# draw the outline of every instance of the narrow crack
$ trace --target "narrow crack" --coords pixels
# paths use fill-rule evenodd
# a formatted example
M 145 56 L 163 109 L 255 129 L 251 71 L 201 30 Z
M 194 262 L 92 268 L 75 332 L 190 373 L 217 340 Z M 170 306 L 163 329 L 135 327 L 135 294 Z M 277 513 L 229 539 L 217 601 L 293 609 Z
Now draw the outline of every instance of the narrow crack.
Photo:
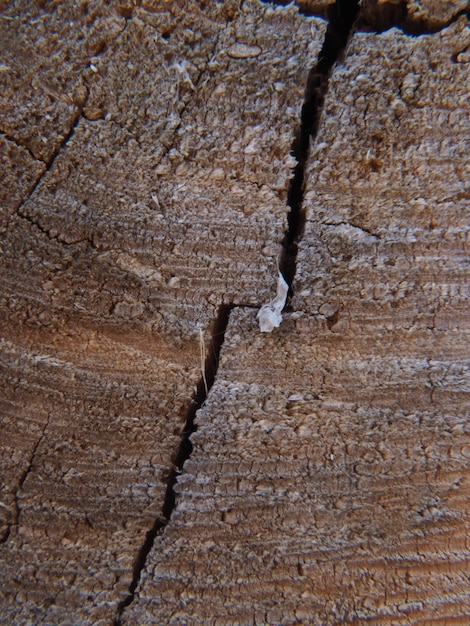
M 90 246 L 94 248 L 96 247 L 95 243 L 93 239 L 89 237 L 84 237 L 76 239 L 69 241 L 66 240 L 61 233 L 53 234 L 55 230 L 54 228 L 48 229 L 42 225 L 39 221 L 26 214 L 21 212 L 21 207 L 19 207 L 17 213 L 20 218 L 26 220 L 38 229 L 41 233 L 45 234 L 47 238 L 51 241 L 55 241 L 65 246 L 68 246 L 84 242 L 87 242 Z
M 19 527 L 21 514 L 22 510 L 19 504 L 19 495 L 23 488 L 24 484 L 30 473 L 33 467 L 38 449 L 44 438 L 50 421 L 50 414 L 48 417 L 40 435 L 34 446 L 28 463 L 26 468 L 22 474 L 14 495 L 15 513 L 14 519 L 9 523 L 6 531 L 0 540 L 0 544 L 6 543 L 11 533 L 13 527 Z
M 64 245 L 69 245 L 86 242 L 92 247 L 96 247 L 94 241 L 88 237 L 81 238 L 73 241 L 66 241 L 60 233 L 52 234 L 55 229 L 49 229 L 43 226 L 39 220 L 35 219 L 23 211 L 24 207 L 32 197 L 44 178 L 52 168 L 56 159 L 62 150 L 73 137 L 74 133 L 87 105 L 90 95 L 89 87 L 84 83 L 86 91 L 86 95 L 79 107 L 76 114 L 73 119 L 71 127 L 61 143 L 48 161 L 44 161 L 37 159 L 28 147 L 19 143 L 13 138 L 11 138 L 1 131 L 7 139 L 20 146 L 28 150 L 35 160 L 45 163 L 46 167 L 44 171 L 33 184 L 27 197 L 16 210 L 18 216 L 28 221 L 44 234 L 52 241 L 56 241 Z M 200 71 L 195 80 L 191 84 L 191 88 L 195 91 L 200 83 L 207 67 L 212 63 L 216 55 L 217 48 L 219 41 L 220 33 L 217 33 L 214 43 L 209 53 L 207 61 L 204 69 Z M 173 138 L 175 138 L 182 124 L 188 102 L 184 102 L 184 106 L 179 115 L 179 121 L 173 132 Z M 114 43 L 122 36 L 132 18 L 124 15 L 125 19 L 125 24 L 123 28 L 116 37 Z M 160 159 L 160 163 L 164 160 L 173 145 L 170 141 L 167 149 Z
M 64 137 L 62 141 L 50 159 L 45 163 L 46 167 L 42 174 L 38 178 L 33 185 L 27 197 L 21 205 L 17 209 L 18 216 L 28 220 L 51 239 L 56 239 L 62 243 L 66 243 L 56 237 L 52 237 L 47 229 L 43 227 L 40 223 L 34 220 L 29 216 L 23 212 L 24 207 L 34 194 L 37 188 L 53 166 L 57 158 L 63 149 L 73 137 L 89 97 L 89 90 L 85 85 L 86 91 L 86 95 L 78 108 L 74 117 L 70 128 Z
M 205 360 L 202 366 L 201 377 L 199 381 L 186 417 L 185 425 L 181 434 L 181 441 L 166 482 L 166 490 L 161 515 L 155 521 L 153 526 L 146 534 L 146 538 L 137 555 L 133 569 L 133 576 L 127 597 L 118 604 L 117 616 L 114 622 L 114 626 L 120 626 L 123 612 L 132 602 L 149 554 L 157 537 L 162 533 L 169 522 L 176 507 L 177 503 L 174 487 L 185 463 L 189 458 L 193 449 L 190 437 L 197 429 L 195 422 L 196 413 L 203 405 L 214 383 L 218 367 L 221 348 L 224 342 L 225 334 L 231 312 L 236 305 L 223 305 L 219 307 L 217 316 L 210 327 L 211 338 L 207 351 L 204 347 Z
M 359 0 L 339 0 L 329 9 L 329 21 L 323 45 L 316 64 L 309 72 L 301 114 L 300 126 L 293 143 L 291 151 L 297 162 L 289 186 L 287 204 L 290 209 L 287 216 L 287 229 L 285 233 L 279 266 L 281 272 L 289 287 L 289 298 L 293 295 L 293 282 L 296 272 L 298 247 L 305 228 L 306 215 L 303 203 L 305 184 L 306 165 L 309 157 L 311 143 L 316 140 L 331 75 L 335 64 L 341 58 L 349 40 L 358 11 Z
M 83 86 L 86 91 L 86 95 L 79 104 L 76 112 L 72 120 L 71 126 L 51 157 L 47 160 L 36 157 L 32 151 L 25 143 L 21 143 L 15 138 L 2 131 L 0 133 L 19 147 L 25 148 L 35 160 L 45 164 L 46 168 L 33 184 L 27 197 L 16 210 L 18 216 L 28 220 L 51 239 L 54 239 L 62 243 L 66 243 L 58 238 L 50 235 L 48 230 L 28 216 L 22 213 L 22 209 L 31 198 L 40 184 L 47 174 L 52 168 L 56 159 L 62 150 L 68 143 L 72 139 L 80 119 L 84 116 L 84 112 L 90 95 L 90 91 L 84 78 L 84 72 L 81 76 Z M 126 29 L 130 20 L 123 15 L 125 20 L 123 28 L 119 31 L 111 44 L 112 46 L 118 40 Z
M 27 220 L 50 239 L 65 245 L 69 245 L 86 241 L 94 248 L 94 242 L 88 238 L 83 238 L 76 241 L 68 242 L 63 239 L 60 234 L 52 235 L 53 229 L 47 229 L 37 220 L 23 212 L 24 207 L 30 200 L 41 183 L 53 166 L 58 156 L 71 140 L 82 117 L 85 117 L 84 112 L 90 97 L 90 88 L 86 83 L 86 79 L 82 72 L 82 83 L 86 91 L 86 95 L 78 106 L 69 129 L 62 141 L 57 147 L 54 153 L 49 160 L 38 159 L 28 147 L 27 145 L 19 143 L 17 140 L 3 133 L 7 139 L 11 140 L 17 145 L 26 149 L 31 155 L 36 160 L 45 164 L 46 168 L 33 184 L 27 197 L 16 210 L 17 215 L 22 218 Z M 110 46 L 116 45 L 116 43 L 123 34 L 132 18 L 124 15 L 124 26 L 117 34 Z
M 381 239 L 380 235 L 367 228 L 363 226 L 357 225 L 350 221 L 341 221 L 337 222 L 322 222 L 322 226 L 329 226 L 333 227 L 348 226 L 361 232 L 365 235 L 372 237 L 376 239 Z
M 78 106 L 70 127 L 63 139 L 49 160 L 45 162 L 46 164 L 46 170 L 41 177 L 41 179 L 45 176 L 47 172 L 51 169 L 56 159 L 62 150 L 68 143 L 72 138 L 75 132 L 77 126 L 83 114 L 83 111 L 87 104 L 89 97 L 89 89 L 84 83 L 84 87 L 86 91 L 86 94 L 82 101 Z
M 432 362 L 430 358 L 428 358 L 427 360 L 426 358 L 427 370 L 427 384 L 429 388 L 429 392 L 430 404 L 434 404 L 434 399 L 436 386 L 433 380 L 432 373 Z

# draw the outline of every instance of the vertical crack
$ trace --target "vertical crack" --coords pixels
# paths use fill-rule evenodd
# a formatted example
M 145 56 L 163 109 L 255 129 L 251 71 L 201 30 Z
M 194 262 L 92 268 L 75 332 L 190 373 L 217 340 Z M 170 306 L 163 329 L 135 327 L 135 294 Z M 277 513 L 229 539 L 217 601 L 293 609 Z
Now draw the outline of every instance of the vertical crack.
M 306 167 L 310 150 L 310 144 L 316 139 L 330 79 L 335 63 L 340 59 L 347 45 L 358 12 L 359 0 L 338 0 L 329 10 L 329 21 L 323 45 L 316 64 L 309 72 L 301 114 L 300 126 L 293 143 L 291 152 L 297 161 L 289 187 L 287 204 L 290 209 L 287 216 L 287 229 L 284 236 L 280 262 L 280 270 L 289 287 L 289 296 L 292 297 L 293 291 L 292 285 L 296 271 L 298 247 L 304 231 L 306 215 L 303 203 Z
M 297 162 L 289 186 L 287 203 L 289 210 L 287 217 L 287 227 L 283 240 L 279 268 L 289 287 L 289 300 L 292 300 L 294 279 L 296 272 L 298 247 L 305 228 L 306 214 L 303 204 L 306 182 L 305 178 L 311 143 L 315 141 L 317 137 L 330 78 L 336 63 L 343 55 L 354 28 L 363 31 L 372 30 L 377 33 L 394 26 L 401 28 L 403 32 L 416 36 L 423 34 L 438 32 L 451 24 L 464 15 L 469 17 L 470 13 L 468 8 L 459 11 L 444 24 L 435 24 L 417 20 L 408 14 L 408 4 L 406 0 L 401 0 L 383 3 L 376 0 L 337 0 L 328 10 L 328 25 L 323 45 L 316 63 L 309 72 L 301 114 L 300 125 L 292 145 L 291 152 Z M 304 14 L 312 15 L 309 11 L 301 10 Z M 283 0 L 279 0 L 276 4 L 284 4 Z
M 135 593 L 148 557 L 157 536 L 162 533 L 164 529 L 169 522 L 177 505 L 176 495 L 174 489 L 178 476 L 181 472 L 185 463 L 191 455 L 193 448 L 190 437 L 197 429 L 195 422 L 196 413 L 203 405 L 214 383 L 218 368 L 220 351 L 223 344 L 231 310 L 235 305 L 220 305 L 217 316 L 210 327 L 211 340 L 208 347 L 200 378 L 191 403 L 181 435 L 180 445 L 174 458 L 173 465 L 168 475 L 165 496 L 161 514 L 155 521 L 153 526 L 146 534 L 146 538 L 137 555 L 133 569 L 133 576 L 127 597 L 119 603 L 114 624 L 120 626 L 123 612 L 133 601 L 135 597 Z

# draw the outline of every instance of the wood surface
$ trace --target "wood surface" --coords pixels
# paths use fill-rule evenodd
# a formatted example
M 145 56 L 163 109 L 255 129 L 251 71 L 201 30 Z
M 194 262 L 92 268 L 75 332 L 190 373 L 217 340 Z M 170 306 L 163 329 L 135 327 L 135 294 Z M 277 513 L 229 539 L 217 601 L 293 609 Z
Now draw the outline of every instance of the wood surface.
M 470 619 L 469 536 L 469 485 L 468 208 L 470 113 L 470 32 L 467 2 L 364 0 L 348 35 L 345 2 L 299 0 L 297 6 L 253 0 L 32 3 L 17 0 L 0 4 L 0 153 L 2 162 L 0 196 L 0 624 L 468 624 Z M 275 296 L 278 271 L 288 257 L 295 274 L 280 328 L 260 334 L 256 312 Z
M 216 381 L 197 419 L 198 431 L 191 437 L 195 448 L 178 481 L 178 504 L 166 532 L 155 542 L 135 601 L 124 615 L 124 624 L 149 623 L 149 615 L 160 623 L 215 624 L 467 623 L 470 607 L 468 572 L 469 486 L 468 251 L 465 246 L 468 224 L 468 66 L 455 61 L 456 51 L 468 47 L 470 34 L 464 19 L 437 34 L 411 38 L 395 30 L 380 34 L 354 34 L 344 60 L 333 75 L 320 127 L 307 167 L 306 224 L 299 251 L 292 312 L 272 335 L 260 335 L 252 312 L 243 309 L 231 315 Z

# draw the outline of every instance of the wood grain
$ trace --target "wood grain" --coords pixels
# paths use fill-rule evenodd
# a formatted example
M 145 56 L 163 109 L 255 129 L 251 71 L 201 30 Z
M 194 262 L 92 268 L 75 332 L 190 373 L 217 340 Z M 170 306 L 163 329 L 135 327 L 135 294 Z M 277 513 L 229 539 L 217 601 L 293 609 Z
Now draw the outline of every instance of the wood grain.
M 5 199 L 12 203 L 2 205 L 3 234 L 1 273 L 2 384 L 1 427 L 2 468 L 1 515 L 1 620 L 8 622 L 109 624 L 132 583 L 136 559 L 150 529 L 162 515 L 168 480 L 201 374 L 199 329 L 209 346 L 211 329 L 221 303 L 255 303 L 275 292 L 277 263 L 287 210 L 286 197 L 292 160 L 289 154 L 300 112 L 306 70 L 317 56 L 327 24 L 300 17 L 294 8 L 277 8 L 250 1 L 240 10 L 237 3 L 203 7 L 196 3 L 133 7 L 125 27 L 76 79 L 88 90 L 81 114 L 60 144 L 50 133 L 49 166 L 34 160 L 22 143 L 28 144 L 26 124 L 15 142 L 5 140 L 11 177 L 5 180 Z M 44 7 L 43 13 L 61 33 L 71 16 L 65 9 Z M 35 70 L 39 77 L 54 70 L 54 59 L 47 56 Z M 30 19 L 29 8 L 17 6 L 22 24 Z M 123 6 L 108 19 L 122 23 Z M 91 45 L 85 28 L 81 47 Z M 30 173 L 23 182 L 21 171 L 30 166 Z M 33 98 L 27 107 L 42 108 Z M 18 87 L 16 97 L 28 100 Z
M 32 3 L 17 0 L 0 5 L 0 44 L 3 54 L 0 73 L 2 187 L 0 193 L 0 624 L 168 624 L 468 624 L 470 609 L 468 589 L 469 403 L 468 249 L 469 27 L 462 2 L 363 2 L 355 32 L 332 70 L 325 99 L 326 70 L 321 77 L 315 115 L 321 121 L 304 167 L 304 191 L 292 298 L 280 328 L 269 334 L 259 333 L 256 311 L 274 296 L 287 219 L 293 143 L 299 129 L 308 74 L 320 58 L 332 2 L 299 0 L 296 6 L 250 0 L 218 3 L 191 1 Z M 176 507 L 168 513 L 168 482 L 204 377 L 202 358 L 224 339 L 215 381 L 197 417 L 192 450 L 176 483 Z M 342 11 L 328 33 L 334 47 Z
M 124 623 L 215 624 L 359 624 L 465 624 L 470 610 L 468 591 L 469 386 L 467 225 L 468 211 L 466 142 L 468 137 L 468 65 L 455 62 L 455 50 L 466 47 L 469 30 L 463 19 L 437 35 L 411 38 L 393 30 L 382 35 L 358 34 L 353 37 L 345 59 L 335 70 L 316 142 L 307 168 L 306 225 L 299 252 L 293 311 L 273 335 L 259 335 L 253 311 L 234 310 L 227 329 L 216 383 L 198 417 L 193 452 L 178 483 L 179 500 L 171 522 L 153 549 L 135 601 L 124 614 Z

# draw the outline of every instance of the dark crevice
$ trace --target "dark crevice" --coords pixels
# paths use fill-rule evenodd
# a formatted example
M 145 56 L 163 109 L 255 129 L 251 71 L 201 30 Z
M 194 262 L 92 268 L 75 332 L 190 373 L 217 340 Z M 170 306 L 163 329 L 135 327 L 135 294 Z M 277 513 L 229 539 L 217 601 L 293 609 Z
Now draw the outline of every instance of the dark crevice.
M 329 20 L 324 42 L 316 64 L 309 73 L 301 114 L 300 127 L 293 143 L 292 153 L 297 161 L 289 186 L 287 203 L 290 210 L 287 216 L 287 229 L 285 233 L 279 267 L 281 272 L 289 287 L 289 297 L 293 294 L 292 285 L 296 270 L 298 246 L 304 230 L 306 217 L 303 205 L 303 199 L 305 188 L 305 169 L 309 154 L 311 141 L 316 140 L 330 77 L 335 63 L 340 60 L 348 42 L 358 11 L 358 0 L 338 0 L 329 10 Z
M 358 30 L 364 32 L 373 32 L 378 34 L 395 26 L 401 28 L 405 23 L 408 17 L 407 6 L 407 0 L 401 0 L 398 2 L 385 2 L 378 4 L 376 0 L 365 0 L 362 5 L 357 26 Z
M 305 187 L 305 172 L 311 145 L 317 136 L 330 79 L 334 66 L 342 57 L 358 17 L 360 0 L 338 0 L 327 10 L 328 25 L 323 45 L 316 64 L 309 72 L 301 114 L 300 126 L 292 146 L 292 153 L 297 161 L 289 186 L 287 202 L 289 209 L 280 262 L 280 270 L 289 286 L 289 292 L 292 297 L 292 285 L 296 271 L 298 245 L 304 231 L 306 217 L 303 202 Z M 132 579 L 127 597 L 119 603 L 114 624 L 120 626 L 123 612 L 132 603 L 150 552 L 157 537 L 164 532 L 178 504 L 174 488 L 186 462 L 190 457 L 193 450 L 191 436 L 197 429 L 195 418 L 198 410 L 202 407 L 216 378 L 220 353 L 231 310 L 237 306 L 251 305 L 221 305 L 210 330 L 211 336 L 204 363 L 204 370 L 188 410 L 178 449 L 166 478 L 166 490 L 161 513 L 148 532 L 135 560 Z M 406 2 L 401 2 L 395 12 L 385 19 L 384 29 L 396 25 L 404 28 L 407 23 Z M 336 323 L 339 315 L 338 311 L 326 319 L 330 327 Z M 360 28 L 367 29 L 372 25 L 361 16 Z M 298 2 L 299 12 L 307 15 L 319 15 L 304 9 Z M 275 1 L 265 3 L 284 5 L 290 2 L 281 0 Z M 195 86 L 202 81 L 202 71 L 195 81 Z M 217 39 L 211 55 L 215 55 Z
M 454 15 L 445 22 L 433 21 L 430 19 L 422 19 L 407 17 L 403 23 L 399 26 L 405 34 L 416 37 L 424 35 L 430 35 L 438 33 L 449 27 L 463 16 L 470 20 L 470 10 L 462 10 Z
M 393 27 L 398 27 L 406 34 L 415 36 L 438 32 L 464 15 L 468 16 L 468 10 L 462 10 L 444 25 L 434 25 L 428 21 L 419 21 L 409 16 L 407 8 L 407 0 L 387 3 L 364 2 L 359 11 L 359 0 L 337 0 L 335 4 L 329 7 L 328 16 L 328 26 L 323 45 L 316 64 L 311 70 L 308 76 L 301 116 L 300 126 L 293 143 L 291 152 L 297 161 L 289 186 L 287 203 L 289 210 L 287 217 L 287 229 L 285 233 L 279 267 L 289 287 L 288 304 L 293 296 L 293 282 L 296 271 L 298 246 L 304 232 L 306 217 L 303 201 L 305 189 L 305 172 L 310 150 L 311 143 L 316 139 L 330 79 L 334 66 L 342 57 L 354 27 L 354 31 L 371 31 L 378 33 Z M 281 1 L 270 4 L 286 4 Z
M 430 35 L 435 34 L 447 28 L 463 16 L 470 20 L 470 9 L 463 9 L 457 12 L 446 21 L 439 20 L 424 16 L 422 17 L 410 15 L 408 8 L 408 0 L 400 0 L 400 2 L 385 2 L 378 4 L 375 0 L 371 0 L 363 3 L 357 25 L 357 30 L 361 32 L 370 32 L 379 34 L 394 27 L 399 28 L 404 34 L 416 37 L 424 35 Z
M 307 17 L 319 17 L 324 19 L 328 19 L 328 13 L 329 7 L 325 4 L 320 3 L 318 6 L 314 1 L 313 3 L 308 0 L 296 0 L 295 3 L 299 13 Z M 292 3 L 292 0 L 262 0 L 263 4 L 268 4 L 282 6 L 286 6 Z
M 206 347 L 204 341 L 204 368 L 186 416 L 186 420 L 181 435 L 180 444 L 173 461 L 173 465 L 166 478 L 166 490 L 161 515 L 155 521 L 154 525 L 146 534 L 146 538 L 136 558 L 133 569 L 133 576 L 127 597 L 118 605 L 117 616 L 114 622 L 115 626 L 120 626 L 123 612 L 134 600 L 137 587 L 148 556 L 154 544 L 156 537 L 161 534 L 169 522 L 176 507 L 177 503 L 174 487 L 185 463 L 189 458 L 193 449 L 190 437 L 198 429 L 195 420 L 197 411 L 202 407 L 215 380 L 219 362 L 219 356 L 224 340 L 230 314 L 235 305 L 220 305 L 218 315 L 209 328 L 211 340 Z

